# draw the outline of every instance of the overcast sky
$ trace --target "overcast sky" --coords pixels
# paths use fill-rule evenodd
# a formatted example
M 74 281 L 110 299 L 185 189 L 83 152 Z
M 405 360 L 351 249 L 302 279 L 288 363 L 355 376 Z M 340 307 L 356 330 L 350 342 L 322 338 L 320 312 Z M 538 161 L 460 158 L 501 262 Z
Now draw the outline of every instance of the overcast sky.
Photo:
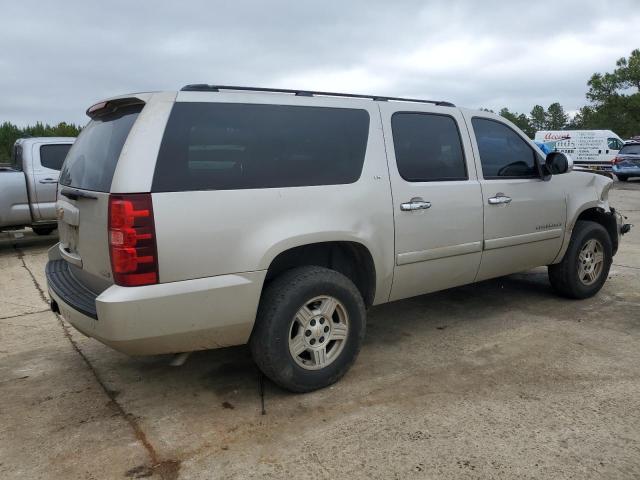
M 0 27 L 0 122 L 7 120 L 22 125 L 37 121 L 86 123 L 85 108 L 107 96 L 147 90 L 175 90 L 188 83 L 210 83 L 324 90 L 449 100 L 461 106 L 498 109 L 504 106 L 527 113 L 534 104 L 548 105 L 557 100 L 570 112 L 585 104 L 586 83 L 592 72 L 613 70 L 616 60 L 640 46 L 640 10 L 638 0 L 526 1 L 314 1 L 171 1 L 88 1 L 66 0 L 58 2 L 21 0 L 3 3 Z

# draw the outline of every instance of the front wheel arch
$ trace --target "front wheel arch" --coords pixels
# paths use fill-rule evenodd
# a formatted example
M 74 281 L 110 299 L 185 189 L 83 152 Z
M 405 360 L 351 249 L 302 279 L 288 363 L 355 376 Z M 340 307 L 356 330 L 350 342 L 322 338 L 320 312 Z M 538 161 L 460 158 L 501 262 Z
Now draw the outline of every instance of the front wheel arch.
M 617 223 L 615 215 L 613 211 L 607 213 L 603 208 L 597 207 L 587 209 L 580 213 L 575 224 L 576 226 L 578 221 L 591 221 L 602 225 L 607 231 L 611 240 L 612 246 L 612 255 L 616 255 L 619 244 L 618 240 Z

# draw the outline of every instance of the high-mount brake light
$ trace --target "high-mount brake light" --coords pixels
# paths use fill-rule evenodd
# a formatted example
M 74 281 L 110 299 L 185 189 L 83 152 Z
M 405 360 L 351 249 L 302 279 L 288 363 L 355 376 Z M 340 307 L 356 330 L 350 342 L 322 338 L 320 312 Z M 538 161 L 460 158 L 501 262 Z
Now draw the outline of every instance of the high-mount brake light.
M 107 106 L 107 101 L 103 101 L 95 104 L 88 108 L 86 113 L 89 115 L 103 109 Z
M 158 268 L 155 230 L 151 194 L 147 193 L 139 194 L 111 194 L 109 198 L 109 213 L 108 224 L 109 246 L 112 270 L 115 283 L 122 286 L 138 286 L 158 283 Z

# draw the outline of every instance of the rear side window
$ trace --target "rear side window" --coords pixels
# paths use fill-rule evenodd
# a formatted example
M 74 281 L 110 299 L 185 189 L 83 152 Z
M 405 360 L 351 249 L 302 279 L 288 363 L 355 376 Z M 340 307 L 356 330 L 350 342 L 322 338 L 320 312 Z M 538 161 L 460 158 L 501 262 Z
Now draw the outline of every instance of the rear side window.
M 212 190 L 287 187 L 354 183 L 360 177 L 365 157 L 369 126 L 369 116 L 366 110 L 274 105 L 178 102 L 174 106 L 168 122 L 158 157 L 152 190 L 157 192 L 172 191 Z
M 109 192 L 115 169 L 122 149 L 133 124 L 144 105 L 130 105 L 119 108 L 115 111 L 92 120 L 82 131 L 70 150 L 64 163 L 60 176 L 60 184 L 81 189 L 104 192 Z
M 530 178 L 539 176 L 536 160 L 536 154 L 529 144 L 514 131 L 506 125 L 494 120 L 475 117 L 472 121 L 479 151 L 484 179 L 515 178 Z
M 60 170 L 67 154 L 71 148 L 71 144 L 53 144 L 49 145 L 42 145 L 40 148 L 40 162 L 43 167 L 55 170 Z
M 456 121 L 450 116 L 411 112 L 413 113 L 395 113 L 392 118 L 392 128 L 396 161 L 399 172 L 403 179 L 412 182 L 418 182 L 442 180 L 467 180 L 467 175 L 464 154 Z
M 13 148 L 11 159 L 11 167 L 13 170 L 22 171 L 23 169 L 23 157 L 22 159 L 23 150 L 21 145 L 15 144 Z

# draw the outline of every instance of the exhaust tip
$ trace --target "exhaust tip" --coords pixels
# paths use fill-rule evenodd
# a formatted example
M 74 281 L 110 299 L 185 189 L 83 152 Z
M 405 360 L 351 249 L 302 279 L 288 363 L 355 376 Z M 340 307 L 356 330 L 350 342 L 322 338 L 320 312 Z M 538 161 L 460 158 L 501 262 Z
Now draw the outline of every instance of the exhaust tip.
M 50 306 L 51 311 L 57 314 L 60 314 L 60 310 L 58 305 L 56 301 L 51 299 Z

